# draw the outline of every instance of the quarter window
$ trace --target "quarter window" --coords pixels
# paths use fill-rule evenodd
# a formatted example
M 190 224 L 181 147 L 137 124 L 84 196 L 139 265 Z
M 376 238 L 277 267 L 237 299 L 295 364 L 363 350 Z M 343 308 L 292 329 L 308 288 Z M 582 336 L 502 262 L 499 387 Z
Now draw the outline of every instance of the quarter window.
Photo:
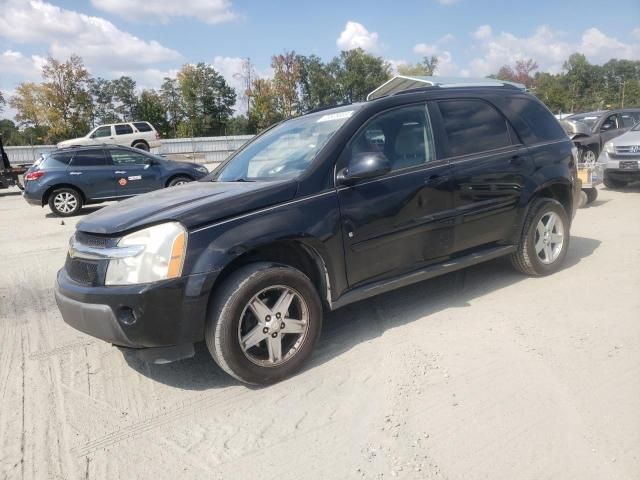
M 136 122 L 133 124 L 139 132 L 147 132 L 152 131 L 152 129 L 150 125 L 148 123 L 144 122 Z
M 116 135 L 122 135 L 131 134 L 133 133 L 133 129 L 130 125 L 126 124 L 123 124 L 119 125 L 115 125 L 115 131 Z
M 351 159 L 355 155 L 368 152 L 379 152 L 384 154 L 389 160 L 392 170 L 396 170 L 420 165 L 435 159 L 432 130 L 424 104 L 396 109 L 382 114 L 376 117 L 362 130 L 357 134 L 351 145 Z
M 103 149 L 93 149 L 89 150 L 77 151 L 70 164 L 75 167 L 100 166 L 106 165 L 106 158 Z
M 559 123 L 547 109 L 537 101 L 533 99 L 524 97 L 508 97 L 504 100 L 507 102 L 509 110 L 516 114 L 524 124 L 524 131 L 520 132 L 526 142 L 532 144 L 563 139 L 567 136 L 564 130 Z
M 458 156 L 477 153 L 506 147 L 511 145 L 510 135 L 505 118 L 492 106 L 483 101 L 477 100 L 448 100 L 438 102 L 448 143 L 449 155 Z

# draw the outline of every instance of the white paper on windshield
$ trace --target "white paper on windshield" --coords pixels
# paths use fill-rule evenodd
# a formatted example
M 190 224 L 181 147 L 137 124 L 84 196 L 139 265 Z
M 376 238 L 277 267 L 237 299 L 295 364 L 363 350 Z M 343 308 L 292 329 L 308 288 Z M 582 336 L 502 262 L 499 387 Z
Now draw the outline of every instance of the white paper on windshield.
M 350 110 L 352 111 L 347 111 L 330 114 L 324 115 L 317 120 L 317 123 L 331 121 L 348 118 L 352 116 L 354 112 L 354 110 Z

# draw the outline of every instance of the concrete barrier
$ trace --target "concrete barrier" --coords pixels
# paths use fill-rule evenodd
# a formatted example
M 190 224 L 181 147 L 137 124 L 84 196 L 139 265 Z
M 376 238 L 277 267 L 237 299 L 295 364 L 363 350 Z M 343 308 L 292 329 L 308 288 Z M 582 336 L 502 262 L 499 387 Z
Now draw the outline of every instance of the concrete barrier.
M 157 154 L 164 155 L 172 159 L 182 159 L 209 164 L 222 162 L 232 153 L 253 137 L 253 135 L 242 135 L 238 136 L 183 138 L 161 140 L 162 146 L 151 151 Z M 15 165 L 28 164 L 32 163 L 43 154 L 56 149 L 56 145 L 40 145 L 36 146 L 16 146 L 4 147 L 11 163 Z

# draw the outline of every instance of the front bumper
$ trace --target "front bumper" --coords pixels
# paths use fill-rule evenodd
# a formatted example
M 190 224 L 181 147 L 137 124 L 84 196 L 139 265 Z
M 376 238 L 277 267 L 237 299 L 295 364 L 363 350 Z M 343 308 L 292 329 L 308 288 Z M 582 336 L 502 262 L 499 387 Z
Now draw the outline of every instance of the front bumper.
M 606 152 L 603 152 L 598 160 L 605 164 L 604 176 L 605 176 L 614 180 L 630 182 L 640 180 L 640 157 L 636 155 L 627 157 L 619 155 L 610 155 Z
M 79 284 L 70 279 L 64 269 L 58 272 L 55 289 L 56 302 L 65 322 L 78 330 L 118 346 L 133 348 L 165 347 L 198 342 L 204 338 L 204 328 L 210 291 L 215 278 L 213 274 L 199 274 L 151 284 L 123 286 L 89 286 Z

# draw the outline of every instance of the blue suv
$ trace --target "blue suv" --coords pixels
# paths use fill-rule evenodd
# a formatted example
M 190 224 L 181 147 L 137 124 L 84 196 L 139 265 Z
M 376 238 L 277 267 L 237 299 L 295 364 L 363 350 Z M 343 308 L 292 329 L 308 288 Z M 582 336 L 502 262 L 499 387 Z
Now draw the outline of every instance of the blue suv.
M 173 161 L 133 148 L 117 146 L 98 146 L 63 149 L 45 154 L 40 160 L 28 170 L 24 177 L 25 183 L 24 198 L 30 204 L 42 206 L 48 204 L 54 214 L 65 217 L 76 214 L 84 205 L 126 198 L 166 187 L 174 186 L 200 179 L 209 173 L 205 167 L 194 163 Z

